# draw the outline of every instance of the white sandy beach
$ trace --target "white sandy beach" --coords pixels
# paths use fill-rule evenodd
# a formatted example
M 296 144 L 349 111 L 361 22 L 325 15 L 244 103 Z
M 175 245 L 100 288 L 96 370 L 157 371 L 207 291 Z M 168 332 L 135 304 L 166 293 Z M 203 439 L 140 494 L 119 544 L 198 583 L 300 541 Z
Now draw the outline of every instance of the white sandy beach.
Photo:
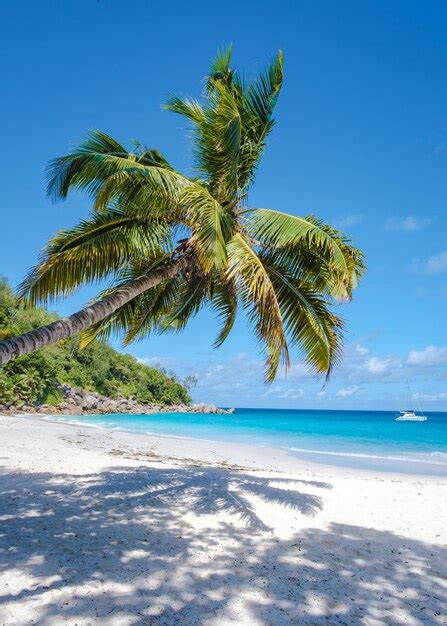
M 446 479 L 431 477 L 367 472 L 303 463 L 281 451 L 259 447 L 141 435 L 46 421 L 37 417 L 0 417 L 0 625 L 174 624 L 218 626 L 228 624 L 313 624 L 386 625 L 446 623 L 447 512 Z

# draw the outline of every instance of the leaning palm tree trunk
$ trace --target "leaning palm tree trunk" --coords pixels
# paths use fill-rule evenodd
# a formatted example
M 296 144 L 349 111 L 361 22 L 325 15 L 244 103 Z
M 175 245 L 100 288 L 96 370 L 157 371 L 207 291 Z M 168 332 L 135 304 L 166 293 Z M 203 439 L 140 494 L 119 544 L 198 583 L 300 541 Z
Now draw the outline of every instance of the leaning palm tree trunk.
M 71 315 L 19 336 L 9 339 L 0 342 L 0 364 L 6 364 L 10 360 L 29 353 L 63 339 L 66 339 L 88 328 L 94 324 L 101 321 L 125 304 L 144 292 L 156 286 L 167 279 L 171 279 L 181 271 L 185 264 L 185 257 L 180 257 L 168 264 L 134 280 L 119 288 L 112 294 L 90 305 Z

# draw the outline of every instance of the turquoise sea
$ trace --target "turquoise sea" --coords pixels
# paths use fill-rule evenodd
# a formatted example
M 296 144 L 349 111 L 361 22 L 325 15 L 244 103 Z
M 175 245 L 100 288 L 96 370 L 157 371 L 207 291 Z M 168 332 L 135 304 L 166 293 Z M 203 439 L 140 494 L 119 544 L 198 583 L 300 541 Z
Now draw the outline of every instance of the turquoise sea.
M 284 449 L 295 456 L 315 462 L 370 469 L 441 475 L 447 475 L 447 413 L 427 413 L 428 422 L 395 422 L 396 412 L 260 409 L 239 408 L 234 414 L 174 414 L 136 415 L 110 414 L 60 418 L 66 420 L 113 428 L 170 436 L 247 443 Z

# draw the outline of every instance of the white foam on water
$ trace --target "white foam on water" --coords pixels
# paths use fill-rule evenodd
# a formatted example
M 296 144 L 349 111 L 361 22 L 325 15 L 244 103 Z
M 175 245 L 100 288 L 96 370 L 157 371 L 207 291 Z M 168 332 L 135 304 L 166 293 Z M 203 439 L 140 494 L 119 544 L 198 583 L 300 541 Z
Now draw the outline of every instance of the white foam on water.
M 289 450 L 308 454 L 323 455 L 345 457 L 371 459 L 393 461 L 411 462 L 435 464 L 436 465 L 447 466 L 447 454 L 439 452 L 431 452 L 429 456 L 435 456 L 443 458 L 445 457 L 445 462 L 436 461 L 431 459 L 423 459 L 415 457 L 395 456 L 390 456 L 376 455 L 361 453 L 340 452 L 321 450 L 314 450 L 292 447 L 288 447 Z

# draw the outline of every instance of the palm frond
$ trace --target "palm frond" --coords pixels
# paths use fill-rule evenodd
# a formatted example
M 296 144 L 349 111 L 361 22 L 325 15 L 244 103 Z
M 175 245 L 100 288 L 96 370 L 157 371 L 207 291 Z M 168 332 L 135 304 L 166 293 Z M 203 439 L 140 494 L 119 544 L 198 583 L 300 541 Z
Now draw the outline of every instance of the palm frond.
M 168 218 L 168 214 L 175 215 L 174 209 L 178 204 L 179 198 L 184 189 L 191 185 L 191 181 L 172 170 L 149 166 L 135 168 L 130 167 L 110 175 L 102 184 L 96 193 L 94 206 L 96 211 L 102 212 L 111 204 L 115 204 L 121 208 L 136 215 Z
M 205 114 L 203 108 L 199 102 L 192 98 L 184 98 L 176 96 L 171 96 L 166 102 L 164 106 L 165 109 L 187 117 L 191 121 L 197 124 L 202 124 L 205 120 Z
M 188 220 L 192 225 L 192 235 L 190 239 L 190 245 L 205 271 L 222 268 L 225 264 L 227 259 L 226 243 L 233 234 L 235 227 L 234 217 L 229 211 L 224 209 L 218 201 L 202 187 L 197 185 L 189 187 L 183 192 L 180 203 L 189 216 Z
M 265 73 L 261 74 L 258 78 L 242 89 L 243 96 L 240 101 L 240 108 L 244 130 L 239 157 L 238 183 L 241 190 L 246 192 L 254 180 L 258 165 L 265 148 L 266 140 L 274 125 L 273 113 L 281 90 L 283 79 L 283 56 L 281 50 L 276 57 L 272 60 Z
M 170 97 L 165 108 L 186 116 L 194 123 L 195 138 L 193 151 L 197 170 L 202 177 L 206 177 L 211 191 L 220 202 L 224 198 L 235 198 L 247 189 L 254 177 L 256 168 L 265 146 L 265 140 L 273 125 L 272 115 L 279 95 L 283 78 L 283 57 L 281 52 L 272 61 L 265 72 L 248 85 L 230 68 L 231 54 L 231 46 L 219 52 L 212 65 L 207 81 L 207 97 L 204 105 L 190 98 Z
M 108 135 L 100 131 L 91 131 L 85 140 L 73 151 L 69 154 L 52 160 L 47 168 L 47 194 L 54 199 L 65 198 L 70 189 L 86 190 L 93 198 L 108 178 L 113 175 L 129 168 L 139 168 L 152 167 L 172 171 L 166 160 L 156 151 L 145 151 L 141 154 L 127 152 L 125 148 Z
M 339 317 L 330 311 L 327 300 L 309 284 L 302 280 L 298 280 L 289 274 L 286 268 L 272 263 L 271 257 L 260 255 L 272 281 L 282 314 L 288 338 L 291 344 L 300 348 L 309 367 L 319 373 L 325 373 L 328 378 L 333 367 L 341 357 L 342 336 L 341 332 L 343 325 Z
M 338 300 L 347 300 L 351 299 L 353 291 L 357 285 L 358 279 L 364 274 L 365 268 L 363 254 L 340 232 L 308 215 L 306 220 L 315 224 L 331 238 L 344 256 L 346 267 L 337 268 L 334 264 L 331 246 L 316 247 L 310 239 L 306 238 L 297 245 L 293 244 L 275 248 L 269 246 L 268 254 L 274 257 L 276 263 L 287 267 L 289 272 L 297 278 L 311 284 L 315 290 Z
M 348 272 L 348 266 L 347 261 L 337 239 L 325 230 L 320 223 L 313 219 L 305 219 L 300 217 L 269 209 L 256 209 L 250 213 L 247 222 L 247 229 L 251 236 L 260 240 L 263 244 L 277 248 L 283 248 L 297 246 L 304 242 L 307 247 L 319 250 L 329 255 L 331 265 L 333 269 L 347 276 Z
M 267 359 L 266 380 L 273 381 L 281 361 L 287 368 L 289 364 L 289 356 L 281 312 L 273 284 L 261 260 L 244 237 L 238 232 L 228 244 L 228 275 L 229 280 L 239 278 L 241 296 L 248 310 L 249 318 L 254 325 L 258 339 L 266 345 Z
M 263 140 L 265 131 L 268 127 L 272 115 L 282 86 L 283 78 L 283 54 L 280 50 L 278 54 L 270 63 L 266 72 L 262 74 L 254 81 L 248 87 L 245 99 L 245 106 L 248 111 L 257 118 L 259 122 L 258 135 L 259 140 Z
M 129 324 L 126 329 L 124 340 L 124 345 L 128 345 L 137 339 L 146 337 L 163 322 L 178 302 L 181 286 L 184 281 L 183 277 L 177 277 L 161 284 L 147 294 L 145 298 L 138 302 Z
M 237 197 L 238 189 L 237 172 L 242 130 L 240 113 L 231 91 L 226 85 L 219 82 L 215 86 L 213 93 L 209 95 L 207 105 L 204 109 L 204 120 L 195 127 L 195 139 L 193 150 L 195 161 L 195 168 L 199 175 L 206 178 L 211 193 L 218 199 L 233 200 Z
M 80 348 L 87 347 L 94 339 L 107 339 L 112 335 L 124 335 L 124 346 L 136 339 L 148 335 L 153 330 L 159 317 L 167 311 L 166 295 L 171 285 L 177 285 L 181 277 L 177 276 L 154 287 L 149 292 L 144 292 L 131 300 L 125 303 L 113 313 L 81 334 L 80 341 Z M 101 300 L 111 295 L 122 287 L 131 283 L 136 279 L 154 270 L 173 256 L 159 247 L 150 255 L 143 255 L 132 258 L 128 263 L 115 272 L 113 283 L 107 288 L 101 291 L 94 301 Z
M 159 167 L 168 170 L 175 171 L 174 169 L 164 156 L 162 155 L 158 149 L 153 148 L 149 148 L 142 144 L 138 140 L 134 140 L 135 150 L 137 157 L 138 163 L 149 166 Z
M 211 92 L 219 82 L 224 82 L 228 84 L 231 82 L 232 72 L 230 66 L 232 55 L 232 44 L 230 44 L 224 48 L 219 49 L 215 58 L 212 63 L 206 83 L 206 87 L 209 92 Z
M 211 302 L 211 306 L 217 311 L 219 319 L 221 323 L 221 328 L 217 337 L 214 343 L 215 348 L 220 347 L 228 337 L 235 323 L 237 312 L 237 292 L 236 285 L 234 280 L 228 280 L 224 275 L 220 275 L 212 286 Z
M 178 332 L 184 329 L 187 324 L 200 310 L 205 305 L 209 295 L 209 290 L 210 282 L 207 276 L 197 274 L 181 283 L 176 295 L 176 300 L 169 312 L 158 320 L 158 332 Z
M 143 254 L 149 257 L 152 251 L 157 250 L 161 242 L 169 240 L 169 228 L 161 222 L 142 221 L 125 215 L 118 211 L 109 211 L 108 214 L 94 216 L 89 220 L 82 221 L 76 227 L 57 233 L 49 242 L 38 265 L 29 272 L 19 289 L 20 296 L 30 304 L 45 303 L 74 292 L 80 285 L 96 282 L 119 270 L 130 258 Z

